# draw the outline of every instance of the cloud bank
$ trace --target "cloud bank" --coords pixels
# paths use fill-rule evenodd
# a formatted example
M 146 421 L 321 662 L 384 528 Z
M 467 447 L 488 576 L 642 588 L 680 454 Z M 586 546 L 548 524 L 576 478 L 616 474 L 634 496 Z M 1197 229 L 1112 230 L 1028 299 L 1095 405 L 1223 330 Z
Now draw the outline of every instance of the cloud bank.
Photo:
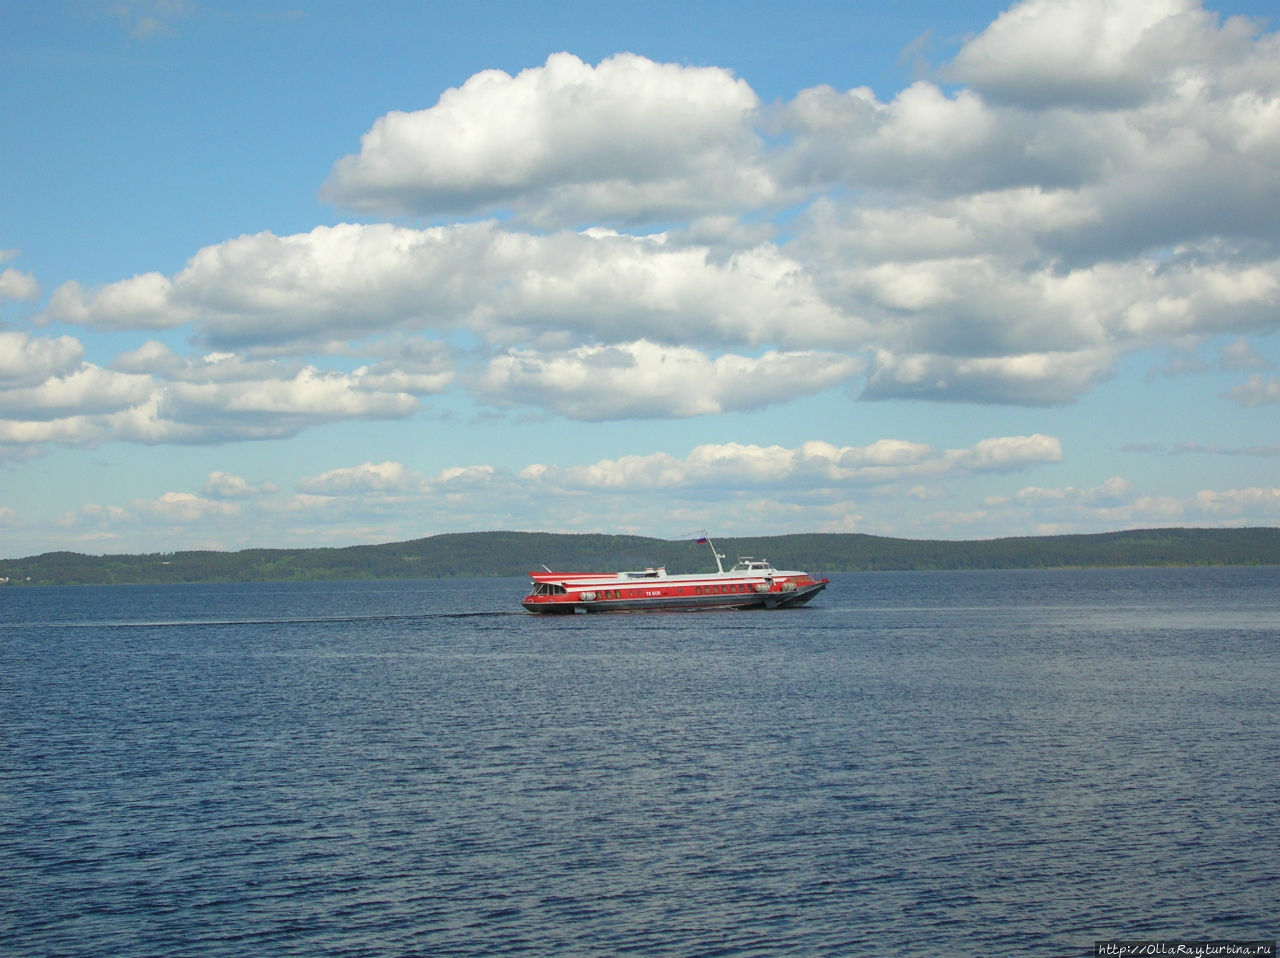
M 1090 488 L 1021 485 L 1008 495 L 989 496 L 974 512 L 948 510 L 946 487 L 996 474 L 1012 478 L 1063 459 L 1061 444 L 1054 436 L 1036 435 L 987 438 L 967 447 L 948 449 L 888 438 L 855 448 L 814 440 L 789 446 L 724 443 L 699 445 L 682 456 L 663 452 L 633 455 L 566 468 L 537 462 L 515 470 L 492 465 L 450 467 L 430 476 L 395 460 L 363 463 L 296 478 L 289 490 L 251 482 L 222 470 L 210 474 L 199 491 L 173 491 L 120 505 L 87 505 L 58 519 L 59 536 L 111 551 L 124 547 L 137 535 L 179 525 L 205 547 L 226 549 L 262 544 L 242 530 L 270 528 L 275 545 L 314 544 L 319 534 L 337 541 L 387 541 L 393 528 L 487 528 L 493 514 L 520 516 L 537 503 L 539 519 L 562 531 L 627 531 L 645 534 L 655 508 L 676 525 L 694 526 L 713 502 L 725 528 L 768 534 L 790 532 L 794 518 L 803 515 L 812 531 L 873 533 L 930 538 L 970 535 L 993 524 L 1019 528 L 1026 534 L 1054 534 L 1091 526 L 1230 525 L 1280 521 L 1280 489 L 1273 487 L 1202 489 L 1183 497 L 1149 495 L 1118 475 Z M 862 509 L 891 510 L 912 503 L 911 517 L 895 517 L 892 530 L 863 515 Z M 21 532 L 30 532 L 19 516 L 0 512 L 0 524 Z M 240 533 L 228 535 L 230 520 L 239 520 Z M 588 514 L 581 509 L 584 497 L 593 504 Z
M 592 65 L 565 51 L 514 75 L 486 69 L 442 93 L 433 105 L 374 118 L 355 153 L 337 159 L 318 193 L 348 221 L 288 235 L 247 234 L 197 249 L 175 273 L 148 272 L 92 287 L 69 281 L 51 291 L 30 332 L 0 329 L 0 459 L 55 446 L 93 446 L 108 442 L 207 444 L 288 437 L 326 423 L 413 418 L 447 397 L 487 414 L 594 422 L 685 419 L 782 407 L 826 393 L 862 400 L 1052 407 L 1078 402 L 1134 358 L 1221 348 L 1227 396 L 1242 409 L 1280 403 L 1279 381 L 1258 363 L 1255 344 L 1280 328 L 1280 38 L 1244 17 L 1223 19 L 1191 0 L 1024 0 L 965 43 L 952 61 L 883 102 L 869 88 L 812 87 L 765 105 L 746 79 L 720 67 L 661 63 L 624 51 Z M 820 484 L 915 481 L 1058 461 L 1059 441 L 1033 435 L 951 454 L 895 438 L 870 447 L 700 447 L 687 458 L 642 457 L 579 467 L 530 466 L 515 476 L 482 465 L 429 481 L 392 462 L 351 466 L 301 481 L 292 508 L 342 501 L 345 488 L 385 497 L 502 481 L 521 490 L 622 488 L 639 478 L 692 490 L 707 482 Z M 196 497 L 149 506 L 152 513 L 219 514 L 248 495 L 229 472 Z M 41 298 L 35 277 L 10 267 L 0 273 L 0 309 Z M 1267 491 L 1206 492 L 1195 508 L 1222 517 L 1238 502 L 1270 503 Z M 86 339 L 127 334 L 146 338 L 107 362 L 86 361 Z M 1190 508 L 1152 503 L 1127 513 L 1141 518 Z M 1100 509 L 1094 498 L 1064 493 L 1057 503 Z M 1001 508 L 1053 498 L 1029 491 Z
M 565 52 L 515 75 L 485 70 L 422 110 L 379 117 L 355 154 L 338 160 L 321 193 L 334 204 L 387 216 L 491 217 L 430 227 L 343 223 L 293 235 L 244 235 L 197 251 L 177 274 L 146 273 L 87 290 L 72 282 L 53 291 L 43 321 L 104 331 L 186 329 L 207 350 L 282 361 L 253 398 L 232 387 L 168 380 L 157 370 L 149 384 L 100 370 L 76 374 L 112 382 L 116 418 L 80 428 L 55 427 L 53 415 L 77 381 L 47 371 L 43 397 L 9 395 L 6 435 L 47 442 L 119 439 L 206 441 L 212 430 L 185 428 L 190 410 L 220 407 L 228 438 L 286 434 L 306 424 L 293 407 L 314 398 L 335 416 L 402 416 L 440 390 L 461 390 L 478 402 L 585 420 L 685 417 L 777 404 L 839 386 L 865 398 L 1044 406 L 1071 403 L 1111 377 L 1126 355 L 1189 341 L 1272 334 L 1280 314 L 1280 167 L 1280 40 L 1240 17 L 1224 21 L 1190 1 L 1027 0 L 1002 14 L 941 71 L 957 88 L 921 80 L 884 103 L 867 89 L 809 88 L 766 110 L 746 80 L 720 68 L 677 66 L 623 53 L 592 66 Z M 387 374 L 299 375 L 296 364 L 340 352 Z M 747 217 L 764 223 L 783 206 L 801 214 L 742 245 Z M 1272 384 L 1255 376 L 1232 394 L 1243 405 L 1272 401 Z M 29 296 L 29 282 L 8 269 L 0 290 Z M 74 349 L 62 341 L 28 341 L 28 351 Z M 19 378 L 39 377 L 35 355 Z

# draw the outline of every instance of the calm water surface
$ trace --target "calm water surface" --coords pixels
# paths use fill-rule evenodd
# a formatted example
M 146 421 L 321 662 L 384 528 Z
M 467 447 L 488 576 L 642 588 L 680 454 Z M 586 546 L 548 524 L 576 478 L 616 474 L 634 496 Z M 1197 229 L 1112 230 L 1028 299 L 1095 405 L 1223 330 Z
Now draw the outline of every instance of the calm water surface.
M 519 612 L 524 580 L 226 586 L 0 589 L 0 954 L 17 956 L 526 955 L 1085 955 L 1099 938 L 1275 938 L 1280 931 L 1280 569 L 838 575 L 812 606 L 792 611 L 539 618 Z

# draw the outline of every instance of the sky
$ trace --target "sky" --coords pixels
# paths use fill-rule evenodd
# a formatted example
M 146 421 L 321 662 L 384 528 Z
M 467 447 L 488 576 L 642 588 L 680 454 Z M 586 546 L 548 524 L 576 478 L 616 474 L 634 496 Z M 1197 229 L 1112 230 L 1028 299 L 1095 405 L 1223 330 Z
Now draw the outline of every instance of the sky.
M 976 539 L 1173 526 L 1230 527 L 1280 525 L 1280 20 L 1271 2 L 1170 0 L 899 0 L 893 4 L 718 2 L 237 2 L 218 0 L 49 0 L 6 3 L 0 60 L 0 559 L 64 550 L 94 554 L 354 545 L 483 530 L 621 533 L 671 538 L 846 531 L 919 539 Z

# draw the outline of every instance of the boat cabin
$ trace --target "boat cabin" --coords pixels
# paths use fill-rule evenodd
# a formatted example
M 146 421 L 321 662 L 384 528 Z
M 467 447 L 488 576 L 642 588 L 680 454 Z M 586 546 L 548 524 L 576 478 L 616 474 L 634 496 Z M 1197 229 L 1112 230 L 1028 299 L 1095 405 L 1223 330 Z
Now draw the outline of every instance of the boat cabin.
M 641 571 L 629 571 L 621 573 L 622 576 L 631 579 L 660 578 L 667 576 L 665 567 L 659 567 L 655 569 L 651 567 Z
M 731 574 L 745 574 L 770 575 L 778 571 L 766 560 L 749 557 L 740 557 L 730 571 Z

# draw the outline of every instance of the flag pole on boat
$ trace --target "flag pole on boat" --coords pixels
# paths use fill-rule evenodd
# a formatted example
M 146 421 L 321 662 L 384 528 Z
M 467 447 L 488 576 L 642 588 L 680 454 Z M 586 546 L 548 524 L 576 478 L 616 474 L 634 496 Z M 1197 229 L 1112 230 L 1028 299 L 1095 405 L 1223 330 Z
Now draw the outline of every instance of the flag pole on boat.
M 721 560 L 726 557 L 719 553 L 710 539 L 705 530 L 699 530 L 694 544 L 708 544 L 711 549 L 717 565 L 718 573 L 723 575 L 724 571 Z

